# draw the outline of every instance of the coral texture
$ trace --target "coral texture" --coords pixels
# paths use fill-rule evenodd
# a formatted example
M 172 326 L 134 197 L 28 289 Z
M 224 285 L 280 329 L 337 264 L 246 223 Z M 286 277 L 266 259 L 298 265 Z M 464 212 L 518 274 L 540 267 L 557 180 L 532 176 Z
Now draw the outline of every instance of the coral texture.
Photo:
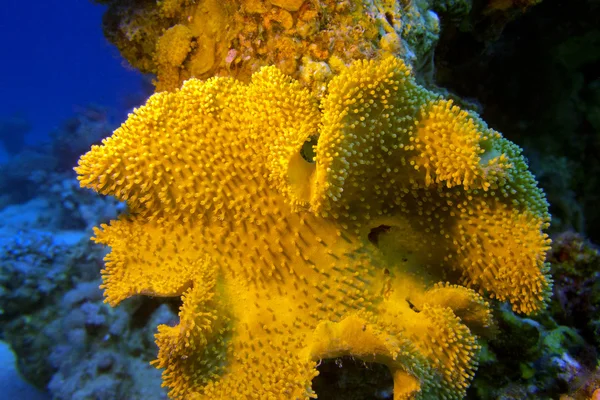
M 133 295 L 181 296 L 180 322 L 175 326 L 161 325 L 156 337 L 159 350 L 157 362 L 172 398 L 315 398 L 311 383 L 320 359 L 349 356 L 386 365 L 394 376 L 394 398 L 462 398 L 476 369 L 477 335 L 490 325 L 490 312 L 481 294 L 509 301 L 515 311 L 530 313 L 543 307 L 550 285 L 544 258 L 550 241 L 543 232 L 549 221 L 546 202 L 518 149 L 478 118 L 416 84 L 408 67 L 393 56 L 377 61 L 357 61 L 332 79 L 322 100 L 274 67 L 264 67 L 246 84 L 227 77 L 187 81 L 180 90 L 155 94 L 110 137 L 81 158 L 77 170 L 82 185 L 127 202 L 131 213 L 96 230 L 95 241 L 111 246 L 103 276 L 106 299 L 112 306 Z
M 186 79 L 193 77 L 204 79 L 215 76 L 231 76 L 247 82 L 252 74 L 265 65 L 274 65 L 287 74 L 299 79 L 305 86 L 317 91 L 322 90 L 334 71 L 354 60 L 392 54 L 409 62 L 428 62 L 438 37 L 440 29 L 439 20 L 426 1 L 350 0 L 234 0 L 230 1 L 206 0 L 174 0 L 155 2 L 100 0 L 109 6 L 104 19 L 106 37 L 116 45 L 131 65 L 142 71 L 156 74 L 157 91 L 177 89 Z M 310 74 L 316 65 L 322 66 L 326 73 Z

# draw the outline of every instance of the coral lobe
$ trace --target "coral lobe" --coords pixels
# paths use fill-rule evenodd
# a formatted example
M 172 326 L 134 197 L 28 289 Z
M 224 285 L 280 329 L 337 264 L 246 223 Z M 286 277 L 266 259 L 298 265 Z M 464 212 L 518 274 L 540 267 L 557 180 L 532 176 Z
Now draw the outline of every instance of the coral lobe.
M 392 56 L 381 60 L 356 62 L 332 79 L 322 100 L 272 66 L 254 73 L 248 85 L 230 78 L 190 79 L 178 91 L 155 94 L 106 140 L 81 158 L 77 169 L 81 185 L 126 201 L 131 213 L 97 230 L 95 241 L 111 246 L 103 275 L 106 300 L 113 305 L 132 295 L 182 296 L 179 326 L 159 326 L 157 367 L 163 368 L 163 379 L 173 398 L 316 398 L 311 386 L 318 361 L 324 358 L 350 356 L 386 364 L 395 380 L 394 398 L 462 398 L 476 369 L 477 337 L 492 321 L 483 293 L 511 302 L 514 310 L 530 314 L 542 308 L 551 286 L 543 258 L 550 242 L 543 232 L 549 221 L 546 203 L 518 148 L 477 118 L 415 83 L 409 68 Z M 308 143 L 314 142 L 314 159 L 301 156 Z

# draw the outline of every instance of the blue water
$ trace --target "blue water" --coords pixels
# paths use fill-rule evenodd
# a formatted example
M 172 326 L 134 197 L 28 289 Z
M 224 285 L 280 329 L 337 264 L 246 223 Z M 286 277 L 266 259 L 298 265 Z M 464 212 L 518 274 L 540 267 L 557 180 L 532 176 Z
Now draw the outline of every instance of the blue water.
M 86 0 L 3 0 L 0 12 L 0 34 L 3 39 L 0 43 L 0 120 L 16 116 L 27 120 L 32 126 L 26 137 L 28 143 L 33 143 L 46 139 L 50 131 L 75 112 L 92 102 L 117 110 L 131 106 L 126 102 L 141 89 L 142 75 L 130 68 L 125 68 L 116 48 L 104 38 L 102 30 L 102 15 L 105 8 Z

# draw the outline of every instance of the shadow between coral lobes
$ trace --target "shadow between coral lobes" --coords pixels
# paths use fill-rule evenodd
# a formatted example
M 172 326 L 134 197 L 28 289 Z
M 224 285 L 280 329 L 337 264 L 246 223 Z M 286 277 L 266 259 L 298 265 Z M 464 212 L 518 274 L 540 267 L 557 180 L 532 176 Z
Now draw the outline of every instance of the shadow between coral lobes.
M 319 399 L 338 400 L 381 400 L 393 398 L 393 378 L 388 368 L 383 364 L 372 362 L 367 362 L 347 356 L 338 358 L 323 359 L 317 369 L 320 373 L 312 381 L 312 387 Z

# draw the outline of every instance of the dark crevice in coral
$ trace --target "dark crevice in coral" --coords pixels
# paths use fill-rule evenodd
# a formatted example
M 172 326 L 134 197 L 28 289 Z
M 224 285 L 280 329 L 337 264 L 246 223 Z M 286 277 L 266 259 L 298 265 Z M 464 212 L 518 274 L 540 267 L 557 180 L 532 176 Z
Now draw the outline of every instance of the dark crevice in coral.
M 182 301 L 179 297 L 175 298 L 159 298 L 141 297 L 141 302 L 139 306 L 132 315 L 130 325 L 132 329 L 140 329 L 147 325 L 151 317 L 160 305 L 167 304 L 177 314 Z
M 391 229 L 391 226 L 385 225 L 381 225 L 371 229 L 368 235 L 368 240 L 376 246 L 379 244 L 379 240 L 380 236 L 381 235 L 387 232 Z
M 178 314 L 183 304 L 183 301 L 181 297 L 173 297 L 175 298 L 170 298 L 162 299 L 163 303 L 167 304 L 172 312 L 176 314 Z
M 392 26 L 394 26 L 394 21 L 393 14 L 389 11 L 385 13 L 385 17 L 387 22 Z
M 310 136 L 304 143 L 300 151 L 301 157 L 306 161 L 310 163 L 315 163 L 315 157 L 316 153 L 314 148 L 316 145 L 318 140 L 318 136 Z
M 332 359 L 324 359 L 317 368 L 320 374 L 312 380 L 312 387 L 319 399 L 338 400 L 380 400 L 393 398 L 393 378 L 388 368 L 384 365 L 379 363 L 365 362 L 361 360 L 346 356 Z
M 406 299 L 406 301 L 411 309 L 412 310 L 418 313 L 421 311 L 408 299 Z

